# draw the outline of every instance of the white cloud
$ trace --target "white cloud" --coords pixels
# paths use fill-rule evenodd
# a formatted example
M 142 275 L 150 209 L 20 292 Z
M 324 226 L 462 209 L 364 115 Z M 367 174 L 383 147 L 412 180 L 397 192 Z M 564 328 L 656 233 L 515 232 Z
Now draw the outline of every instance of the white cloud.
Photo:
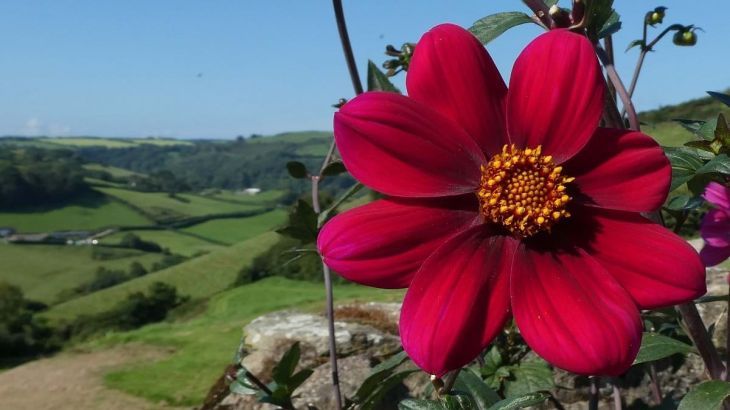
M 65 136 L 71 134 L 71 128 L 66 125 L 53 123 L 49 124 L 46 124 L 38 118 L 34 117 L 30 117 L 25 123 L 20 132 L 20 135 L 27 136 L 38 136 L 42 135 L 53 136 Z

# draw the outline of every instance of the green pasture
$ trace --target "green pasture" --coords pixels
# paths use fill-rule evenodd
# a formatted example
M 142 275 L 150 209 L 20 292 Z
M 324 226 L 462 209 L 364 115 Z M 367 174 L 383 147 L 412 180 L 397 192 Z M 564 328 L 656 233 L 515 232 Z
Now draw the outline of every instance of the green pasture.
M 144 240 L 154 242 L 174 253 L 189 257 L 217 250 L 221 248 L 221 246 L 206 240 L 190 235 L 173 230 L 134 230 L 132 231 L 121 231 L 105 237 L 101 239 L 101 244 L 118 244 L 124 236 L 130 233 L 135 234 Z
M 171 347 L 175 349 L 174 355 L 160 361 L 129 366 L 106 375 L 105 381 L 108 386 L 157 402 L 166 402 L 179 405 L 200 405 L 208 390 L 230 362 L 239 343 L 243 326 L 259 315 L 280 309 L 295 308 L 319 312 L 323 311 L 324 290 L 321 283 L 296 281 L 278 277 L 272 277 L 260 281 L 223 292 L 211 298 L 204 313 L 194 319 L 182 322 L 167 322 L 155 324 L 130 332 L 110 334 L 95 342 L 97 347 L 130 342 L 151 344 Z M 338 301 L 358 299 L 368 301 L 399 301 L 402 297 L 402 291 L 384 290 L 349 284 L 335 286 L 335 296 Z
M 125 299 L 128 294 L 139 291 L 146 291 L 150 284 L 157 281 L 164 282 L 175 286 L 182 295 L 187 295 L 194 299 L 206 298 L 231 286 L 241 269 L 252 261 L 254 257 L 262 253 L 272 246 L 278 239 L 278 235 L 272 232 L 267 232 L 241 243 L 228 247 L 221 248 L 210 253 L 160 271 L 154 272 L 142 277 L 56 305 L 43 315 L 52 320 L 65 319 L 72 319 L 82 313 L 100 312 L 109 310 L 116 304 Z
M 0 271 L 0 280 L 19 286 L 28 298 L 48 303 L 54 302 L 61 291 L 70 289 L 93 278 L 95 270 L 101 266 L 109 268 L 127 270 L 132 261 L 138 261 L 148 268 L 155 262 L 161 259 L 163 255 L 124 249 L 104 249 L 109 252 L 118 255 L 119 259 L 99 260 L 92 258 L 92 246 L 44 245 L 27 245 L 5 244 L 0 243 L 0 260 L 2 264 Z
M 89 230 L 112 226 L 138 226 L 152 223 L 149 219 L 124 204 L 100 195 L 90 194 L 70 204 L 63 205 L 56 207 L 46 207 L 34 210 L 12 211 L 6 211 L 0 212 L 0 226 L 10 226 L 21 232 L 44 232 L 62 230 Z
M 182 229 L 182 231 L 194 234 L 202 237 L 229 244 L 240 242 L 269 231 L 281 225 L 285 222 L 287 213 L 285 210 L 278 209 L 254 216 L 243 218 L 227 218 L 210 220 L 187 228 Z

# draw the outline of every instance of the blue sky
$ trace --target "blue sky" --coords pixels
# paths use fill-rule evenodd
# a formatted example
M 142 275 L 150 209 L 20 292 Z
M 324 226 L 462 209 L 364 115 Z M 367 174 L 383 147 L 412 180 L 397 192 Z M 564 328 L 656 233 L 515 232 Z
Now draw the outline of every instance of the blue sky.
M 331 129 L 332 103 L 352 95 L 329 0 L 127 0 L 123 1 L 65 0 L 3 0 L 0 6 L 0 46 L 4 57 L 0 66 L 0 135 L 45 135 L 164 136 L 188 138 L 230 138 L 253 133 L 268 134 L 290 130 Z M 666 23 L 694 23 L 702 27 L 697 47 L 681 48 L 664 41 L 648 58 L 634 100 L 640 111 L 704 95 L 705 90 L 721 90 L 730 86 L 727 42 L 730 37 L 730 25 L 726 20 L 726 2 L 719 0 L 650 2 L 643 0 L 616 0 L 625 28 L 616 36 L 618 67 L 627 83 L 639 51 L 622 52 L 629 41 L 640 36 L 643 12 L 661 4 L 669 8 Z M 429 27 L 445 21 L 467 26 L 480 17 L 499 11 L 525 10 L 519 0 L 402 1 L 345 0 L 345 10 L 361 75 L 369 58 L 381 64 L 385 45 L 417 40 Z M 487 47 L 506 79 L 519 51 L 540 31 L 535 25 L 526 25 L 512 30 Z

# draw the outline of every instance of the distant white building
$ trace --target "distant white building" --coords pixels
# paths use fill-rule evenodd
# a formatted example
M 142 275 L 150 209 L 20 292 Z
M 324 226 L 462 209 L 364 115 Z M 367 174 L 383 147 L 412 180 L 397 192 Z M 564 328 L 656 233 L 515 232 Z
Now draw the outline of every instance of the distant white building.
M 256 195 L 260 193 L 261 191 L 261 189 L 259 188 L 255 188 L 251 187 L 253 188 L 247 188 L 242 190 L 241 193 L 247 195 Z

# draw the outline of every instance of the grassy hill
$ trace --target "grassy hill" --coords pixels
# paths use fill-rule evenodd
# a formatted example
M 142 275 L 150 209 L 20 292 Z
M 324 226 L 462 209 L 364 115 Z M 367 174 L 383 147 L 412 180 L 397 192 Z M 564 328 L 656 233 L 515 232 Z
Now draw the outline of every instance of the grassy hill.
M 56 305 L 42 315 L 52 320 L 71 319 L 83 313 L 100 312 L 111 309 L 115 304 L 125 299 L 128 294 L 138 291 L 145 291 L 154 281 L 160 281 L 174 285 L 181 294 L 189 296 L 194 299 L 205 298 L 222 291 L 232 285 L 240 269 L 252 261 L 254 257 L 271 247 L 278 240 L 278 235 L 272 232 L 267 232 L 229 247 L 222 248 L 180 264 L 160 271 L 154 272 L 142 277 Z
M 110 334 L 94 343 L 98 347 L 134 342 L 173 347 L 176 352 L 170 357 L 158 362 L 139 364 L 107 374 L 105 378 L 107 385 L 156 402 L 162 401 L 179 405 L 197 405 L 201 403 L 209 388 L 230 362 L 241 337 L 242 327 L 257 316 L 269 312 L 292 307 L 319 312 L 323 309 L 323 289 L 320 283 L 303 282 L 274 277 L 226 291 L 215 296 L 210 300 L 204 313 L 189 321 L 155 324 L 130 332 Z M 334 293 L 338 301 L 357 299 L 371 301 L 396 301 L 402 299 L 403 291 L 374 289 L 352 284 L 337 285 Z
M 123 237 L 130 233 L 135 235 L 146 241 L 150 241 L 156 243 L 162 247 L 167 248 L 170 252 L 190 257 L 220 249 L 222 247 L 218 241 L 214 242 L 197 236 L 187 234 L 176 230 L 168 229 L 162 229 L 160 230 L 141 230 L 121 231 L 105 237 L 100 240 L 101 243 L 107 245 L 115 245 L 119 244 Z
M 0 271 L 0 280 L 8 282 L 22 288 L 27 297 L 47 303 L 54 302 L 59 293 L 72 288 L 93 278 L 95 270 L 102 266 L 112 269 L 119 269 L 126 270 L 133 261 L 138 261 L 148 268 L 154 263 L 161 259 L 163 255 L 124 249 L 107 249 L 108 252 L 118 257 L 110 260 L 99 260 L 93 258 L 93 248 L 86 246 L 45 245 L 16 245 L 0 243 L 0 260 L 2 264 Z
M 232 244 L 246 240 L 250 238 L 271 230 L 274 227 L 280 226 L 286 219 L 287 212 L 282 209 L 278 209 L 254 216 L 245 218 L 226 218 L 210 220 L 181 230 L 183 232 L 189 233 L 207 239 L 228 244 Z

